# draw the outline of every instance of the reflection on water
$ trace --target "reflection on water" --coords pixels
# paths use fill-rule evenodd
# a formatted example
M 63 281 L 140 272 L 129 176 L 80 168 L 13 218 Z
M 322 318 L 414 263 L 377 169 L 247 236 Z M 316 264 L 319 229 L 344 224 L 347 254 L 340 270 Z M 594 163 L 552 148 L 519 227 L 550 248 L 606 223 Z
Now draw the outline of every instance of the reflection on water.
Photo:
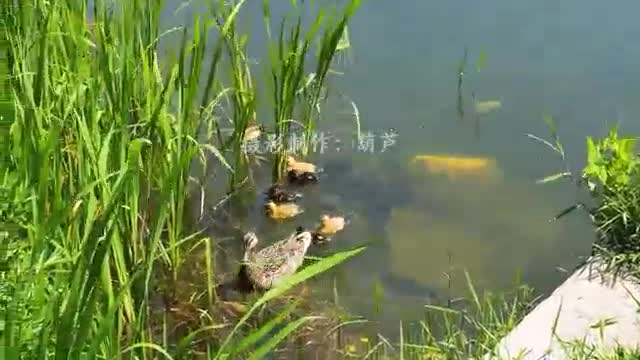
M 445 2 L 411 0 L 398 7 L 394 2 L 364 2 L 349 29 L 354 51 L 343 76 L 331 77 L 332 85 L 357 103 L 363 127 L 377 132 L 394 127 L 398 134 L 396 146 L 384 153 L 366 154 L 333 151 L 310 156 L 326 171 L 318 185 L 303 189 L 305 214 L 281 226 L 264 218 L 261 199 L 254 203 L 256 194 L 249 194 L 239 211 L 231 212 L 231 220 L 238 229 L 254 228 L 265 242 L 275 241 L 290 233 L 297 225 L 314 226 L 324 211 L 347 215 L 352 221 L 329 245 L 312 249 L 312 256 L 370 242 L 367 252 L 310 283 L 319 297 L 334 299 L 334 285 L 340 302 L 357 314 L 374 316 L 373 290 L 378 280 L 384 289 L 382 317 L 415 319 L 423 303 L 461 294 L 464 284 L 460 276 L 454 277 L 450 290 L 444 272 L 468 269 L 477 286 L 485 290 L 509 287 L 520 270 L 523 280 L 541 291 L 549 291 L 567 275 L 555 271 L 556 267 L 571 269 L 589 250 L 592 235 L 585 218 L 575 215 L 550 224 L 547 220 L 576 200 L 570 185 L 536 185 L 534 180 L 557 171 L 556 158 L 545 148 L 526 140 L 524 133 L 546 134 L 542 116 L 550 112 L 559 122 L 559 133 L 573 167 L 578 168 L 583 161 L 585 135 L 599 135 L 621 112 L 629 119 L 640 116 L 637 98 L 640 93 L 639 48 L 626 45 L 640 33 L 640 25 L 633 16 L 640 4 L 626 0 L 614 6 L 593 0 L 560 2 L 549 0 L 525 3 L 502 0 L 475 2 L 457 0 Z M 318 130 L 351 135 L 354 124 L 350 103 L 342 98 L 325 111 Z M 475 167 L 467 164 L 422 159 L 424 172 L 410 160 L 420 154 L 441 154 L 492 159 Z M 470 60 L 487 53 L 481 73 L 468 63 L 461 93 L 457 95 L 460 57 L 467 45 Z M 458 122 L 461 110 L 469 115 L 475 111 L 486 112 L 479 121 L 482 131 L 480 138 L 469 130 L 470 121 Z M 238 256 L 239 243 L 229 231 L 215 236 L 230 239 L 223 243 L 229 263 Z M 258 194 L 269 186 L 269 168 L 254 168 Z M 626 121 L 622 131 L 640 131 L 640 122 Z M 206 190 L 214 195 L 222 183 L 211 180 Z M 252 44 L 252 56 L 259 58 L 262 44 Z M 477 93 L 482 102 L 474 103 L 470 92 Z M 255 32 L 261 32 L 258 19 L 253 19 Z M 210 195 L 211 203 L 220 199 Z
M 393 209 L 391 217 L 387 225 L 387 236 L 390 242 L 390 254 L 393 272 L 414 278 L 419 282 L 429 284 L 445 291 L 449 283 L 442 272 L 453 270 L 457 272 L 466 268 L 481 288 L 505 288 L 513 282 L 517 271 L 534 270 L 528 268 L 529 262 L 535 259 L 549 266 L 549 255 L 555 244 L 567 236 L 561 227 L 550 226 L 546 221 L 554 209 L 532 193 L 524 191 L 526 188 L 507 183 L 486 185 L 479 185 L 469 178 L 466 182 L 435 181 L 427 188 L 415 188 L 415 201 L 407 207 Z M 464 295 L 466 283 L 460 278 L 452 283 L 454 296 Z

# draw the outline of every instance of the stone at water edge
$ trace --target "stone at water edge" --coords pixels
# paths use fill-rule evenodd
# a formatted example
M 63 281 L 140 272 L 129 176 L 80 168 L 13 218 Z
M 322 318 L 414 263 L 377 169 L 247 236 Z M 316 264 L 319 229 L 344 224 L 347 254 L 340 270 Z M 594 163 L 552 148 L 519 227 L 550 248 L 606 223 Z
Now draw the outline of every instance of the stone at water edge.
M 577 270 L 547 298 L 531 311 L 497 346 L 496 352 L 500 359 L 509 359 L 517 357 L 521 353 L 527 353 L 518 359 L 527 360 L 541 359 L 550 360 L 570 359 L 558 339 L 565 341 L 585 339 L 587 344 L 596 345 L 599 351 L 614 351 L 617 345 L 632 349 L 640 347 L 640 321 L 639 306 L 634 299 L 640 299 L 640 285 L 628 278 L 620 276 L 615 280 L 611 274 L 602 274 L 603 264 L 591 258 L 588 263 Z M 603 339 L 600 339 L 600 328 L 597 324 L 611 319 L 604 328 Z M 552 331 L 557 316 L 558 319 L 554 337 Z M 492 359 L 496 358 L 487 354 L 483 359 Z

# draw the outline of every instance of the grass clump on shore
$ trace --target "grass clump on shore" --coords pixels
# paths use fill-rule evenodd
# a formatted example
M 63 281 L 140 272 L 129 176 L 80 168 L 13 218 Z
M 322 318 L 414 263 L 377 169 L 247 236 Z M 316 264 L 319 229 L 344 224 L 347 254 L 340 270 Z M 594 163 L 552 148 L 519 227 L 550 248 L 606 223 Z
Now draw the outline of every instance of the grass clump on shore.
M 564 170 L 539 181 L 543 183 L 565 179 L 570 179 L 579 187 L 586 190 L 593 204 L 576 203 L 560 213 L 556 218 L 557 219 L 577 209 L 587 210 L 597 234 L 597 240 L 593 245 L 592 256 L 605 262 L 607 271 L 617 272 L 621 270 L 636 277 L 640 276 L 640 156 L 637 147 L 638 136 L 619 136 L 617 128 L 612 128 L 606 137 L 598 139 L 587 137 L 586 146 L 586 163 L 579 176 L 570 171 L 566 161 L 566 157 L 552 120 L 546 119 L 552 130 L 552 141 L 547 141 L 530 134 L 530 137 L 546 145 L 558 154 L 565 165 Z
M 2 100 L 9 99 L 12 109 L 6 158 L 0 171 L 0 266 L 0 325 L 2 358 L 191 358 L 196 355 L 193 341 L 207 339 L 198 349 L 208 357 L 250 356 L 259 358 L 312 318 L 299 318 L 287 323 L 289 308 L 260 324 L 249 324 L 248 319 L 287 290 L 358 253 L 361 249 L 340 253 L 310 265 L 279 288 L 271 290 L 248 307 L 236 324 L 219 323 L 211 252 L 215 241 L 199 231 L 193 232 L 186 226 L 187 205 L 191 198 L 192 166 L 202 166 L 211 158 L 235 174 L 232 161 L 239 148 L 218 137 L 219 119 L 212 112 L 227 91 L 245 96 L 238 83 L 224 84 L 218 75 L 223 71 L 243 70 L 241 62 L 224 63 L 221 59 L 245 59 L 244 48 L 233 45 L 236 19 L 245 1 L 212 3 L 212 16 L 196 15 L 188 28 L 181 29 L 178 53 L 161 60 L 157 47 L 165 35 L 160 30 L 160 16 L 165 6 L 162 1 L 139 0 L 113 1 L 87 1 L 0 0 L 3 45 L 13 61 L 9 63 L 10 90 L 2 93 Z M 206 252 L 206 290 L 198 328 L 178 339 L 169 337 L 167 318 L 155 318 L 161 282 L 174 283 L 188 252 L 194 250 Z M 242 99 L 233 115 L 235 138 L 245 130 L 253 104 Z
M 600 256 L 607 261 L 608 267 L 632 272 L 636 276 L 640 276 L 640 156 L 637 151 L 637 137 L 620 137 L 615 129 L 611 129 L 608 137 L 597 140 L 587 138 L 587 164 L 584 170 L 584 177 L 591 194 L 598 202 L 597 208 L 591 211 L 593 221 L 598 231 L 598 240 L 594 246 L 595 254 Z

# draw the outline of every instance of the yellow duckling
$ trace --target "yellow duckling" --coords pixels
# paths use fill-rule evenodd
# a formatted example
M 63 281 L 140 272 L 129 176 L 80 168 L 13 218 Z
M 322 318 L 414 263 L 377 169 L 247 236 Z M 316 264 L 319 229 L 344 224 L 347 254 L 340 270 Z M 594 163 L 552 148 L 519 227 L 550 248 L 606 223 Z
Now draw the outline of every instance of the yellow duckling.
M 280 221 L 292 218 L 304 212 L 304 210 L 298 205 L 294 203 L 290 203 L 276 204 L 273 200 L 266 203 L 265 207 L 267 215 L 272 219 Z
M 331 217 L 329 215 L 323 214 L 320 220 L 320 223 L 316 229 L 313 234 L 314 235 L 313 239 L 315 242 L 319 242 L 330 241 L 331 237 L 340 231 L 344 229 L 346 222 L 344 217 L 339 216 Z
M 316 165 L 306 162 L 297 161 L 294 157 L 288 155 L 287 160 L 287 172 L 306 173 L 316 173 L 317 169 Z
M 248 142 L 253 141 L 259 138 L 262 134 L 264 130 L 264 126 L 261 124 L 259 125 L 255 125 L 247 126 L 244 133 L 243 142 Z

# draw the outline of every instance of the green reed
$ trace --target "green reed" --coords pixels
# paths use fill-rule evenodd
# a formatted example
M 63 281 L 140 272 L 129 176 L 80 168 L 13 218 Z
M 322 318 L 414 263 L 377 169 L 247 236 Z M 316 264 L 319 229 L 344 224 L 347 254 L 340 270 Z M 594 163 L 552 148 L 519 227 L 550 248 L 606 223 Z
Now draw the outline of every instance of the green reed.
M 342 12 L 336 16 L 335 8 L 321 7 L 309 25 L 305 29 L 302 13 L 295 13 L 292 25 L 287 15 L 280 20 L 277 34 L 273 36 L 269 3 L 265 0 L 263 4 L 263 15 L 269 39 L 270 80 L 267 85 L 272 96 L 272 102 L 275 131 L 275 137 L 280 144 L 273 170 L 273 179 L 278 179 L 283 172 L 285 157 L 288 152 L 300 151 L 303 155 L 307 155 L 312 139 L 312 135 L 320 114 L 318 108 L 326 90 L 325 82 L 336 53 L 343 49 L 348 23 L 360 4 L 360 0 L 350 0 Z M 303 136 L 301 149 L 288 148 L 293 144 L 288 141 L 292 124 L 295 123 L 303 128 Z M 311 55 L 312 47 L 316 42 L 320 46 L 315 56 Z M 310 73 L 309 68 L 314 69 Z
M 229 2 L 218 0 L 214 20 L 219 29 L 227 25 L 225 35 L 214 56 L 217 61 L 221 55 L 229 64 L 224 71 L 230 75 L 231 85 L 216 84 L 219 89 L 228 89 L 223 94 L 227 100 L 233 131 L 228 138 L 220 142 L 219 149 L 224 152 L 229 151 L 233 156 L 234 171 L 230 184 L 232 189 L 246 177 L 248 163 L 243 148 L 246 144 L 243 139 L 248 126 L 267 123 L 258 119 L 256 113 L 259 98 L 264 97 L 272 110 L 274 127 L 270 134 L 275 145 L 276 155 L 273 170 L 274 181 L 282 176 L 285 154 L 299 149 L 293 149 L 289 140 L 294 136 L 291 125 L 297 122 L 303 129 L 302 154 L 307 154 L 315 125 L 319 118 L 319 106 L 326 90 L 326 79 L 337 52 L 346 50 L 348 46 L 345 42 L 347 24 L 360 4 L 360 0 L 351 0 L 343 10 L 337 11 L 335 7 L 326 5 L 314 10 L 315 3 L 293 2 L 293 16 L 284 15 L 279 23 L 277 36 L 272 35 L 272 17 L 269 0 L 263 0 L 263 16 L 268 37 L 268 53 L 263 55 L 268 59 L 268 74 L 263 80 L 266 85 L 266 93 L 258 93 L 247 54 L 247 47 L 250 40 L 248 35 L 239 31 L 235 23 L 228 24 L 225 19 L 245 1 L 236 0 Z M 316 12 L 309 26 L 303 24 L 303 10 L 311 8 Z M 316 44 L 320 45 L 314 55 L 312 47 Z M 227 50 L 222 54 L 222 46 Z
M 230 149 L 234 156 L 234 170 L 231 181 L 232 190 L 237 183 L 241 181 L 248 165 L 244 160 L 242 149 L 245 132 L 251 121 L 255 121 L 256 113 L 256 92 L 252 80 L 250 67 L 247 56 L 248 37 L 244 34 L 238 32 L 234 23 L 227 23 L 227 19 L 242 6 L 245 0 L 232 1 L 228 7 L 223 0 L 218 0 L 217 9 L 221 9 L 215 15 L 215 20 L 221 30 L 226 30 L 222 42 L 227 50 L 226 54 L 230 65 L 228 71 L 231 75 L 231 82 L 230 86 L 231 92 L 231 115 L 233 127 L 233 133 L 225 142 L 223 148 Z
M 238 61 L 229 65 L 238 72 L 229 86 L 235 95 L 236 135 L 243 131 L 253 106 L 243 48 L 235 35 L 235 21 L 243 3 L 213 5 L 213 18 L 195 16 L 189 29 L 182 29 L 178 53 L 161 63 L 157 48 L 163 36 L 172 36 L 177 33 L 160 34 L 160 15 L 165 7 L 162 1 L 139 0 L 121 1 L 94 1 L 90 8 L 85 1 L 1 0 L 11 25 L 3 29 L 13 61 L 10 65 L 12 102 L 15 113 L 10 129 L 9 166 L 0 169 L 0 218 L 3 240 L 0 297 L 3 358 L 154 358 L 163 354 L 171 359 L 174 340 L 159 335 L 151 311 L 160 269 L 170 269 L 169 282 L 174 281 L 192 243 L 203 235 L 189 233 L 183 224 L 190 195 L 189 178 L 194 162 L 206 162 L 208 152 L 229 168 L 216 117 L 211 115 L 226 88 L 219 76 L 223 55 Z M 354 252 L 323 260 L 277 291 L 266 294 L 253 308 L 257 308 L 290 287 L 352 256 Z M 229 337 L 221 347 L 208 346 L 208 351 L 221 357 L 233 350 Z M 201 332 L 219 328 L 212 319 L 201 323 Z M 215 301 L 211 273 L 207 285 L 210 303 Z M 181 340 L 184 356 L 194 335 Z M 213 31 L 217 37 L 212 42 L 208 38 Z
M 51 308 L 53 327 L 47 337 L 55 338 L 55 353 L 73 358 L 88 350 L 90 354 L 98 351 L 100 337 L 91 337 L 94 317 L 101 316 L 105 326 L 99 330 L 113 335 L 121 331 L 131 334 L 133 341 L 148 341 L 148 336 L 139 324 L 146 323 L 151 278 L 158 259 L 175 271 L 181 260 L 179 243 L 184 236 L 182 226 L 190 162 L 201 149 L 197 139 L 201 120 L 192 113 L 206 42 L 199 40 L 197 31 L 190 43 L 183 37 L 181 57 L 169 68 L 167 79 L 161 78 L 156 49 L 160 3 L 137 1 L 116 3 L 113 9 L 98 0 L 91 10 L 82 2 L 46 4 L 40 1 L 32 1 L 13 8 L 17 26 L 9 32 L 10 46 L 16 61 L 12 70 L 18 91 L 14 97 L 17 115 L 12 127 L 12 154 L 25 187 L 31 189 L 33 222 L 26 232 L 31 245 L 31 271 L 15 274 L 17 284 L 22 277 L 35 277 L 37 289 L 47 289 L 50 284 L 60 286 L 48 301 L 59 306 Z M 87 11 L 93 14 L 93 24 L 86 24 Z M 172 99 L 178 111 L 169 111 Z M 186 60 L 187 50 L 192 58 L 189 65 Z M 45 337 L 40 344 L 51 341 Z M 87 343 L 94 341 L 89 351 Z

